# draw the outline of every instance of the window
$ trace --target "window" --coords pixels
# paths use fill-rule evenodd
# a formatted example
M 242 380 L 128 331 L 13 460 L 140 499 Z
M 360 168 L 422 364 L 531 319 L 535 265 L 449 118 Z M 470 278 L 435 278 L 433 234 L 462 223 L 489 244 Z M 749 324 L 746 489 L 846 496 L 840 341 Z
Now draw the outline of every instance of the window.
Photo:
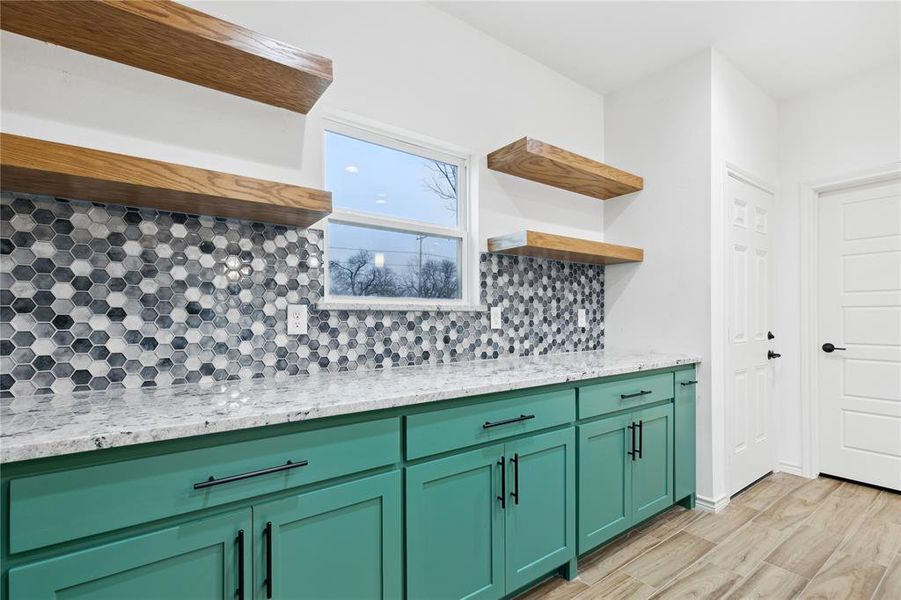
M 477 287 L 471 279 L 476 274 L 472 201 L 468 154 L 406 135 L 356 125 L 329 117 L 326 121 L 324 136 L 325 187 L 332 192 L 333 212 L 329 218 L 326 233 L 326 293 L 324 305 L 372 307 L 395 305 L 458 308 L 473 307 Z

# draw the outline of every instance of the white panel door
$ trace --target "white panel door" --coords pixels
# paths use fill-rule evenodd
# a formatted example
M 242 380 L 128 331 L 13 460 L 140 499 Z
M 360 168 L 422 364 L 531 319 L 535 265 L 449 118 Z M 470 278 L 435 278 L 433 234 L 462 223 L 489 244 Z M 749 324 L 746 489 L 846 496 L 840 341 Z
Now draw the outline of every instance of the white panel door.
M 727 432 L 727 484 L 732 495 L 774 469 L 776 453 L 776 438 L 773 434 L 773 361 L 768 358 L 768 351 L 773 350 L 773 342 L 769 340 L 772 295 L 771 230 L 774 198 L 772 194 L 750 184 L 730 176 L 727 181 L 728 246 L 727 345 L 727 375 L 725 404 Z
M 818 405 L 821 472 L 894 489 L 901 490 L 901 180 L 886 182 L 820 195 L 818 234 L 818 362 Z M 833 349 L 821 346 L 827 343 L 837 347 Z

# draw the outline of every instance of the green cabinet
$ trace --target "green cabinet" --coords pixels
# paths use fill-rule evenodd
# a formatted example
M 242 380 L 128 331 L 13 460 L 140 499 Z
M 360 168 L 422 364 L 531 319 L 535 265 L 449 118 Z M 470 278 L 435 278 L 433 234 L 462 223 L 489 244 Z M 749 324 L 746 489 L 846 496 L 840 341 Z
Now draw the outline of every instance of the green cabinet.
M 519 588 L 565 563 L 575 556 L 575 450 L 574 428 L 531 436 L 504 444 L 508 463 L 507 498 L 505 516 L 505 543 L 506 589 L 509 592 Z
M 675 462 L 674 487 L 674 500 L 679 501 L 687 500 L 687 505 L 693 509 L 695 498 L 696 460 L 696 389 L 697 381 L 695 368 L 676 372 L 675 383 L 674 416 L 675 438 L 674 458 Z
M 407 596 L 412 599 L 462 599 L 499 598 L 566 563 L 575 556 L 575 478 L 574 429 L 569 428 L 523 438 L 407 467 Z
M 633 422 L 637 424 L 637 439 L 636 448 L 638 452 L 630 462 L 632 473 L 632 522 L 637 523 L 650 517 L 673 504 L 673 408 L 671 403 L 634 412 L 632 416 Z
M 579 456 L 579 552 L 583 553 L 626 530 L 632 525 L 632 478 L 631 459 L 628 453 L 631 447 L 631 415 L 625 414 L 606 418 L 587 424 L 578 426 Z
M 579 552 L 584 553 L 671 505 L 673 500 L 674 439 L 673 406 L 668 403 L 625 414 L 612 416 L 579 426 Z
M 399 470 L 260 504 L 254 505 L 255 598 L 314 598 L 318 600 L 375 599 L 392 599 L 401 597 L 401 528 L 400 505 L 401 482 Z
M 250 581 L 251 509 L 242 509 L 215 517 L 192 520 L 157 531 L 103 544 L 57 557 L 10 569 L 8 577 L 9 598 L 35 600 L 63 598 L 67 599 L 114 600 L 129 598 L 216 600 L 251 598 Z M 245 585 L 242 595 L 240 586 L 243 581 Z

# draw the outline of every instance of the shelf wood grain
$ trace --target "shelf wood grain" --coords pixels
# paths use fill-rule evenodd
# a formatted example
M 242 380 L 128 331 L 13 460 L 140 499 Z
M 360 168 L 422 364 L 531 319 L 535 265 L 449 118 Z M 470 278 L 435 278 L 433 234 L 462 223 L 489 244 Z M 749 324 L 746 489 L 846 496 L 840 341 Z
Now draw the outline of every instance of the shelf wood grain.
M 489 154 L 487 158 L 488 168 L 494 170 L 577 193 L 604 200 L 635 192 L 643 189 L 643 178 L 529 137 L 525 137 Z
M 644 253 L 642 249 L 527 230 L 506 235 L 488 238 L 488 252 L 543 258 L 566 261 L 604 265 L 643 261 Z
M 206 87 L 306 114 L 332 81 L 332 62 L 327 58 L 313 54 L 177 3 L 165 0 L 3 0 L 0 10 L 0 27 L 5 30 Z
M 307 227 L 331 213 L 331 192 L 213 171 L 3 133 L 0 137 L 0 186 L 4 190 L 41 194 L 173 211 Z

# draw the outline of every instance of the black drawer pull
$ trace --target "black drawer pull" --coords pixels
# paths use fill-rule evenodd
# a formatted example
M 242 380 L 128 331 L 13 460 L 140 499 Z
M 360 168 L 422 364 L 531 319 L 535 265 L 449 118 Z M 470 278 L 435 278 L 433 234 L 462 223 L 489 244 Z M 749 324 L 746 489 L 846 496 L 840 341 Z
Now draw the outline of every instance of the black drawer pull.
M 273 566 L 272 545 L 272 524 L 271 521 L 266 523 L 264 530 L 264 535 L 266 540 L 265 549 L 265 578 L 264 583 L 266 590 L 266 598 L 271 600 L 273 591 L 273 577 L 272 570 Z
M 535 418 L 534 414 L 529 415 L 521 415 L 517 417 L 500 421 L 493 422 L 487 421 L 484 423 L 482 427 L 487 429 L 488 428 L 515 423 Z
M 289 461 L 285 464 L 276 466 L 217 479 L 212 475 L 205 481 L 193 484 L 193 489 L 200 489 L 233 482 L 269 474 L 306 466 L 310 463 L 306 460 L 295 462 Z
M 698 383 L 698 381 L 696 380 L 692 380 L 688 381 L 680 382 L 680 385 L 683 386 L 693 385 Z
M 236 593 L 237 600 L 245 600 L 245 596 L 244 592 L 245 586 L 244 570 L 245 554 L 244 529 L 239 529 L 236 540 L 237 545 L 238 579 L 238 583 Z
M 497 463 L 501 469 L 501 490 L 500 494 L 496 499 L 500 501 L 501 507 L 504 511 L 506 508 L 506 474 L 505 457 L 501 456 Z
M 627 399 L 647 395 L 653 393 L 652 390 L 642 390 L 636 393 L 626 394 L 621 394 L 621 399 Z

